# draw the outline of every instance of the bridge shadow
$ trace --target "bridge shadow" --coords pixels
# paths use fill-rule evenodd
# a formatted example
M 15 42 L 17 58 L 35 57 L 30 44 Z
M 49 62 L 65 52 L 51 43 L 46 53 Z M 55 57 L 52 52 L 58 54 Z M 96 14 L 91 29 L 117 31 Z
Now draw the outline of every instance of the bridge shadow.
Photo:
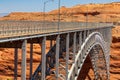
M 88 55 L 84 63 L 80 72 L 77 80 L 94 80 L 94 73 L 92 68 L 92 64 L 90 58 L 90 56 Z

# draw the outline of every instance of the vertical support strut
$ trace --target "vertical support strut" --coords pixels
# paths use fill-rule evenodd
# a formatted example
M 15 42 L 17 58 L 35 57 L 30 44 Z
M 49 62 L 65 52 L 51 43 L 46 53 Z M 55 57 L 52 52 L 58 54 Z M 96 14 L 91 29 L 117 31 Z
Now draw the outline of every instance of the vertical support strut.
M 109 32 L 108 36 L 109 34 L 109 36 L 107 40 L 109 40 L 109 44 L 106 45 L 110 46 L 108 48 L 108 65 L 107 63 L 108 67 L 107 65 L 108 71 L 107 70 L 108 76 L 108 80 L 110 80 L 110 71 L 109 73 L 110 69 L 110 47 L 112 39 L 112 32 L 110 31 L 112 31 L 110 27 L 107 33 Z
M 59 46 L 60 42 L 60 35 L 58 33 L 56 40 L 56 80 L 58 80 L 59 72 L 59 51 L 60 53 L 59 49 L 60 45 Z
M 14 60 L 15 58 L 14 63 L 14 80 L 17 80 L 17 71 L 18 59 L 18 48 L 15 48 L 14 53 Z
M 73 62 L 75 62 L 76 49 L 76 32 L 75 31 L 74 36 L 73 40 L 74 38 L 73 47 Z
M 22 68 L 21 75 L 22 79 L 20 80 L 26 80 L 26 48 L 27 40 L 24 40 L 22 44 Z
M 32 76 L 33 68 L 32 70 L 33 66 L 32 67 L 33 59 L 33 42 L 31 42 L 30 45 L 30 80 L 32 80 Z
M 108 57 L 107 55 L 108 59 L 107 68 L 107 73 L 108 77 L 107 75 L 108 79 L 109 80 L 110 80 L 110 71 L 109 73 L 110 69 L 110 54 L 109 56 L 110 52 L 110 46 L 109 44 Z
M 68 79 L 68 75 L 69 71 L 68 73 L 69 67 L 68 69 L 69 65 L 68 67 L 69 63 L 68 60 L 69 62 L 69 32 L 66 37 L 66 80 Z
M 86 36 L 86 31 L 82 32 L 84 33 L 83 36 L 84 34 L 83 38 L 85 42 Z
M 41 73 L 42 77 L 41 75 L 41 80 L 45 80 L 45 78 L 46 74 L 45 76 L 46 68 L 46 36 L 44 36 L 42 42 L 42 75 Z
M 79 35 L 79 49 L 81 49 L 82 41 L 82 32 L 80 32 Z
M 73 40 L 74 38 L 73 45 L 73 62 L 75 63 L 76 51 L 76 31 L 74 34 Z M 76 70 L 75 73 L 73 75 L 73 79 L 75 79 L 76 72 L 77 72 L 76 68 L 74 69 Z

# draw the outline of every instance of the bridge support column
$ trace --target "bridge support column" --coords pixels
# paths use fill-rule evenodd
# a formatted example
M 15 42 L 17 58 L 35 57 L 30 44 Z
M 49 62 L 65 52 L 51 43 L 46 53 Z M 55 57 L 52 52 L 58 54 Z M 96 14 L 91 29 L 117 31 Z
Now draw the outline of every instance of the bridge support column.
M 60 50 L 59 52 L 60 42 L 60 35 L 57 35 L 56 44 L 56 57 L 55 55 L 56 59 L 56 80 L 58 80 L 59 74 L 59 54 Z
M 86 36 L 86 29 L 83 33 L 83 38 L 85 42 Z
M 79 51 L 81 49 L 82 41 L 82 32 L 80 32 L 79 35 Z
M 74 34 L 73 40 L 74 38 L 73 43 L 73 61 L 75 65 L 75 63 L 76 51 L 76 31 Z M 74 70 L 76 70 L 74 74 L 73 75 L 73 80 L 75 79 L 75 75 L 77 74 L 77 69 Z
M 75 62 L 76 50 L 76 32 L 75 31 L 74 36 L 73 40 L 74 38 L 73 43 L 73 62 Z
M 69 67 L 69 32 L 66 37 L 66 80 L 68 80 L 68 75 L 69 71 L 68 73 Z
M 17 68 L 18 62 L 18 48 L 15 48 L 14 53 L 14 80 L 17 80 L 17 70 L 18 66 Z
M 20 80 L 26 80 L 26 48 L 27 40 L 24 40 L 22 44 L 22 68 L 21 75 L 22 79 Z
M 109 56 L 110 52 L 110 45 L 109 47 L 108 54 L 109 52 L 108 57 L 107 69 L 108 71 L 107 70 L 108 80 L 110 80 L 110 71 L 109 73 L 110 69 L 110 54 Z
M 42 77 L 41 75 L 41 80 L 45 80 L 45 75 L 46 77 L 45 73 L 46 75 L 46 36 L 44 36 L 42 42 L 42 75 L 41 73 Z
M 30 80 L 32 80 L 32 74 L 33 68 L 32 70 L 33 66 L 32 67 L 33 59 L 33 42 L 31 42 L 30 45 Z

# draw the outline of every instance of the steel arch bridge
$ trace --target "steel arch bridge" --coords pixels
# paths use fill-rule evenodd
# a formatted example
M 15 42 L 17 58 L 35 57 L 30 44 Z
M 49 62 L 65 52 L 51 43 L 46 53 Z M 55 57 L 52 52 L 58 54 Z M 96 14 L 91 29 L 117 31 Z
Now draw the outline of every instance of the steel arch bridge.
M 74 76 L 76 75 L 74 74 L 79 75 L 79 73 L 82 67 L 87 56 L 89 55 L 91 59 L 94 72 L 95 76 L 95 78 L 96 80 L 99 79 L 105 80 L 109 80 L 109 60 L 108 62 L 109 58 L 109 56 L 108 52 L 109 54 L 109 49 L 107 48 L 107 44 L 104 40 L 102 35 L 101 34 L 97 32 L 95 32 L 91 33 L 86 39 L 84 43 L 83 41 L 83 43 L 77 55 L 76 54 L 75 62 L 72 66 L 72 67 L 69 74 L 68 75 L 68 80 L 75 80 L 78 78 Z M 101 53 L 99 53 L 100 50 L 104 51 Z M 102 58 L 103 60 L 100 59 Z
M 113 25 L 110 23 L 87 23 L 87 27 L 85 22 L 61 22 L 59 31 L 58 33 L 57 23 L 55 22 L 46 22 L 43 27 L 43 22 L 33 21 L 1 21 L 0 24 L 0 37 L 1 35 L 0 42 L 0 47 L 3 48 L 13 48 L 15 49 L 14 54 L 15 54 L 14 59 L 14 80 L 18 79 L 18 54 L 18 49 L 22 50 L 21 71 L 20 79 L 23 80 L 29 79 L 30 80 L 80 80 L 84 80 L 85 78 L 81 73 L 80 75 L 83 65 L 84 65 L 87 58 L 88 56 L 90 59 L 91 63 L 94 74 L 94 79 L 97 80 L 109 80 L 110 73 L 109 72 L 109 57 L 110 53 L 111 35 L 111 29 Z M 33 71 L 34 60 L 33 55 L 33 44 L 38 44 L 42 47 L 40 49 L 41 51 L 38 56 L 42 57 L 37 68 Z M 26 48 L 27 44 L 30 44 L 30 52 L 28 53 Z M 27 54 L 31 55 L 30 56 L 30 61 L 27 61 L 26 53 Z M 47 53 L 46 50 L 46 45 L 50 45 L 49 51 Z M 30 65 L 28 70 L 27 63 L 31 64 Z M 29 74 L 26 74 L 26 71 L 29 71 Z M 49 43 L 46 42 L 49 41 Z M 25 76 L 28 75 L 30 76 Z

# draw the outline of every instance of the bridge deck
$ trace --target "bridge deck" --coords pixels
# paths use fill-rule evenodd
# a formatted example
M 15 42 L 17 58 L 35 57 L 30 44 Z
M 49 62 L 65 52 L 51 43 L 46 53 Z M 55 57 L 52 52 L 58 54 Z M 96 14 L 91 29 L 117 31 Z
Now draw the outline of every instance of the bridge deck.
M 45 22 L 35 21 L 0 21 L 0 38 L 16 37 L 26 36 L 30 35 L 28 36 L 32 35 L 39 34 L 51 33 L 58 32 L 58 22 L 47 22 L 43 23 Z M 80 30 L 89 29 L 98 28 L 112 26 L 112 24 L 108 23 L 98 23 L 88 22 L 90 23 L 82 22 L 60 22 L 60 26 L 59 30 L 60 32 L 74 30 L 80 29 L 78 30 L 82 29 Z
M 98 23 L 88 22 L 90 23 L 84 22 L 60 22 L 59 30 L 58 29 L 58 22 L 48 22 L 30 21 L 0 21 L 0 47 L 3 48 L 13 48 L 15 49 L 14 66 L 15 64 L 14 71 L 14 78 L 17 79 L 18 75 L 17 76 L 18 64 L 18 48 L 20 48 L 22 53 L 21 58 L 22 56 L 21 65 L 21 76 L 20 76 L 22 80 L 26 80 L 26 72 L 28 68 L 27 64 L 26 63 L 28 58 L 25 54 L 30 53 L 30 59 L 29 64 L 30 62 L 30 67 L 29 69 L 31 74 L 32 72 L 33 66 L 32 66 L 34 62 L 33 59 L 33 48 L 35 47 L 32 45 L 36 43 L 40 45 L 40 50 L 38 53 L 41 59 L 41 61 L 37 68 L 34 72 L 33 77 L 32 74 L 29 75 L 30 78 L 35 78 L 32 80 L 36 80 L 36 78 L 46 79 L 46 76 L 55 74 L 54 77 L 58 79 L 62 77 L 67 80 L 71 79 L 72 80 L 76 79 L 81 69 L 86 57 L 90 53 L 96 55 L 94 54 L 99 54 L 97 47 L 94 47 L 94 43 L 95 45 L 99 44 L 103 45 L 103 50 L 105 54 L 104 58 L 107 58 L 104 60 L 108 60 L 106 65 L 102 62 L 106 70 L 104 71 L 105 75 L 110 73 L 109 72 L 109 53 L 109 49 L 111 38 L 110 39 L 111 33 L 111 27 L 114 26 L 110 23 Z M 98 57 L 94 58 L 94 56 L 91 56 L 93 69 L 95 72 L 95 76 L 97 77 L 96 73 L 99 73 L 96 71 L 98 67 L 96 67 L 98 63 L 97 61 Z M 28 52 L 26 47 L 28 42 L 29 44 L 30 42 L 30 52 Z M 51 45 L 50 46 L 48 52 L 49 53 L 46 53 L 47 45 Z M 46 40 L 50 40 L 49 44 L 47 44 Z M 62 59 L 66 61 L 63 61 L 63 62 L 59 59 Z M 60 31 L 60 36 L 57 31 Z M 62 67 L 64 71 L 61 70 Z M 104 77 L 110 77 L 108 76 L 110 75 L 106 76 Z M 48 35 L 52 35 L 53 36 L 48 36 Z M 89 51 L 92 50 L 92 52 Z M 68 34 L 63 34 L 66 33 Z M 106 41 L 107 43 L 104 42 Z

